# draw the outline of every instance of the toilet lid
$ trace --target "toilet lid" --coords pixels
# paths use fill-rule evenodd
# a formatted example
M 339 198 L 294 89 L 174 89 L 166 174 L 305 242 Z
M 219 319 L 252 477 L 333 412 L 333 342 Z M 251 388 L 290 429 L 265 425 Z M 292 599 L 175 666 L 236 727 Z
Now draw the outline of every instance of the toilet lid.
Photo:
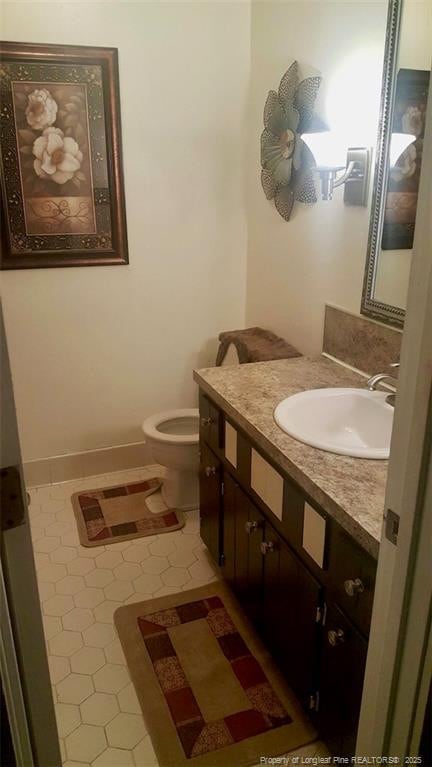
M 153 415 L 144 420 L 142 428 L 145 435 L 157 441 L 175 444 L 196 444 L 199 440 L 199 410 L 196 408 L 182 409 L 161 412 Z

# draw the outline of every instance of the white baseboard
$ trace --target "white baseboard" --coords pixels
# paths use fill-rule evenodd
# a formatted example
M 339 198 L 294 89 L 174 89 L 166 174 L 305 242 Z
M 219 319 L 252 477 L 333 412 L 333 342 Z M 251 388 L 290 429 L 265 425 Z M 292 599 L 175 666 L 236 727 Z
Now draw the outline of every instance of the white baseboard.
M 130 469 L 151 464 L 153 461 L 148 447 L 145 442 L 139 442 L 77 453 L 55 456 L 44 459 L 30 461 L 23 463 L 24 475 L 27 487 L 32 487 L 83 478 L 88 476 Z

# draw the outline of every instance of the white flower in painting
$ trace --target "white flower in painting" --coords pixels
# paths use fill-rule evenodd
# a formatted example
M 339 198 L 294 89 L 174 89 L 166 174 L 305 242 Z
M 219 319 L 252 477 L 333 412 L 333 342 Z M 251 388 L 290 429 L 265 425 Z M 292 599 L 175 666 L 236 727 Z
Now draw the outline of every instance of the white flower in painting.
M 396 183 L 407 179 L 411 177 L 415 174 L 417 167 L 417 152 L 414 144 L 410 144 L 397 161 L 397 165 L 391 169 L 391 177 Z
M 36 159 L 33 164 L 36 174 L 40 177 L 46 179 L 50 179 L 58 184 L 63 184 L 70 180 L 74 177 L 75 173 L 79 171 L 83 157 L 78 144 L 72 137 L 65 137 L 62 131 L 57 128 L 51 127 L 45 129 L 40 137 L 35 140 L 33 146 L 33 153 Z
M 51 125 L 55 122 L 57 114 L 58 106 L 48 90 L 44 88 L 34 90 L 28 97 L 28 104 L 25 112 L 27 121 L 31 128 L 38 130 L 43 130 Z

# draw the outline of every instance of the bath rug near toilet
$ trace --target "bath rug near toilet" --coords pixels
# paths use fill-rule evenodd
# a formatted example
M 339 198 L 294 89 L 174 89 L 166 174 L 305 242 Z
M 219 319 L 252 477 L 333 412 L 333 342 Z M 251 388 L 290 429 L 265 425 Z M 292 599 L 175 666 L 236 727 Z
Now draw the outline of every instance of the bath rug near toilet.
M 221 583 L 213 583 L 199 589 L 123 606 L 115 611 L 114 620 L 158 761 L 165 767 L 223 767 L 234 765 L 238 767 L 258 764 L 261 756 L 278 756 L 314 741 L 316 734 L 267 652 L 244 616 L 240 607 L 226 586 Z
M 100 489 L 81 491 L 72 495 L 72 504 L 78 528 L 79 539 L 83 546 L 97 546 L 176 530 L 184 526 L 183 514 L 175 509 L 168 509 L 161 498 L 160 489 L 163 481 L 158 478 L 152 478 L 147 480 Z

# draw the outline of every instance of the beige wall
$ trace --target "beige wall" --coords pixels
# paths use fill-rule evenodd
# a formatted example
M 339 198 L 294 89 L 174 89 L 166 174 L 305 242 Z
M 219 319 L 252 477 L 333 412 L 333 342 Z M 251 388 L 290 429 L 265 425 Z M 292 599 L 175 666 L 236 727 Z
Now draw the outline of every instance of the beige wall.
M 3 3 L 2 39 L 38 42 L 116 46 L 119 53 L 124 168 L 130 259 L 130 266 L 13 271 L 4 273 L 2 289 L 24 460 L 142 440 L 140 424 L 145 416 L 163 409 L 194 405 L 196 397 L 191 368 L 213 363 L 218 331 L 244 325 L 246 249 L 246 225 L 242 190 L 243 117 L 249 72 L 249 5 L 245 3 L 38 3 Z
M 262 111 L 268 90 L 277 88 L 281 76 L 294 58 L 299 61 L 304 75 L 320 73 L 324 79 L 319 104 L 320 111 L 328 117 L 332 94 L 338 92 L 338 121 L 352 130 L 352 145 L 375 146 L 378 116 L 387 7 L 386 0 L 375 2 L 294 1 L 290 2 L 253 2 L 251 22 L 251 65 L 250 108 L 248 114 L 249 138 L 246 186 L 249 224 L 247 310 L 247 324 L 264 324 L 284 336 L 304 353 L 318 353 L 321 348 L 324 302 L 330 302 L 359 313 L 369 222 L 369 209 L 343 206 L 343 188 L 336 189 L 332 202 L 319 201 L 312 209 L 297 203 L 290 222 L 285 222 L 265 198 L 260 185 L 259 138 L 262 128 Z

